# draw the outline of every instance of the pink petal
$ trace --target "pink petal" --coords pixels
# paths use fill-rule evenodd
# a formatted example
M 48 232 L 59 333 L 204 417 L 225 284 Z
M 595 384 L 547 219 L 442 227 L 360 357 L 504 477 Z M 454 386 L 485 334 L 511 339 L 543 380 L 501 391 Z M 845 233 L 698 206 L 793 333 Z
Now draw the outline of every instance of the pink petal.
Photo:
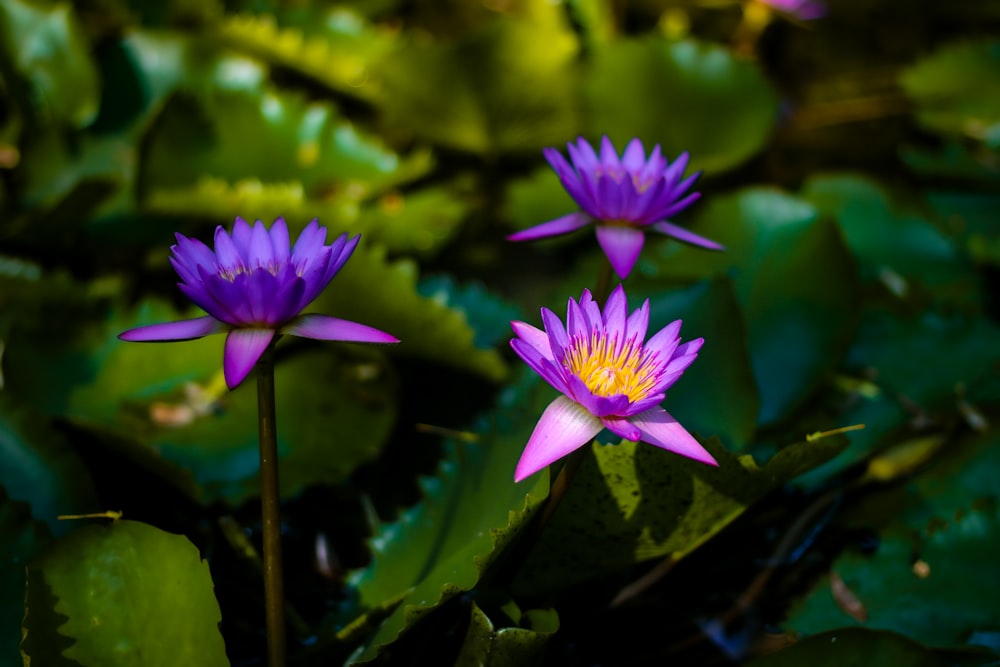
M 644 242 L 644 236 L 642 231 L 629 227 L 605 225 L 599 225 L 596 230 L 598 241 L 615 271 L 622 280 L 626 279 L 634 266 L 642 249 Z
M 506 236 L 508 241 L 519 241 L 532 240 L 569 233 L 585 226 L 591 222 L 591 218 L 586 213 L 576 212 Z
M 645 343 L 644 348 L 657 353 L 665 360 L 669 359 L 676 349 L 680 342 L 679 334 L 682 324 L 682 320 L 675 320 L 659 331 Z
M 724 246 L 708 239 L 693 233 L 685 229 L 664 221 L 652 225 L 653 228 L 662 233 L 684 242 L 695 245 L 715 250 L 725 250 Z
M 661 408 L 655 407 L 629 418 L 630 422 L 642 432 L 642 441 L 706 464 L 718 465 L 715 460 L 702 445 L 695 440 L 672 416 Z
M 584 445 L 594 438 L 603 428 L 601 421 L 565 396 L 559 396 L 544 411 L 527 443 L 515 470 L 514 482 L 519 482 L 553 462 Z
M 627 337 L 641 343 L 645 340 L 648 327 L 650 306 L 647 298 L 640 307 L 629 316 L 626 327 L 627 329 Z
M 275 331 L 271 329 L 258 329 L 244 328 L 230 331 L 226 339 L 224 351 L 224 375 L 227 386 L 231 389 L 235 389 L 245 379 L 268 346 L 274 338 Z
M 627 316 L 627 298 L 623 287 L 620 283 L 611 293 L 606 302 L 603 313 L 605 330 L 610 337 L 616 338 L 619 344 L 624 343 L 624 336 L 626 328 Z
M 553 357 L 548 335 L 543 331 L 538 329 L 533 326 L 523 322 L 517 321 L 512 321 L 511 326 L 516 336 L 538 352 L 544 357 L 551 359 Z
M 209 316 L 199 318 L 149 325 L 131 329 L 119 334 L 118 338 L 125 341 L 138 342 L 171 341 L 178 341 L 195 339 L 223 331 L 227 328 L 223 323 Z
M 642 435 L 639 429 L 626 418 L 611 416 L 604 416 L 602 420 L 603 425 L 618 436 L 626 440 L 637 441 L 641 439 Z
M 282 333 L 320 340 L 375 343 L 400 343 L 399 339 L 385 332 L 366 325 L 324 315 L 316 314 L 305 314 L 294 319 L 286 326 L 282 328 Z

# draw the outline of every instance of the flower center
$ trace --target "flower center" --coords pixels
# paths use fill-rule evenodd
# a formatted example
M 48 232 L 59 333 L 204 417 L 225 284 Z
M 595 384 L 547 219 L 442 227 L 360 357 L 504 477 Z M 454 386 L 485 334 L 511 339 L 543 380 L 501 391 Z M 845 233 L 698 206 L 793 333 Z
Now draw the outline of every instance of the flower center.
M 562 361 L 565 368 L 580 378 L 591 392 L 598 396 L 609 397 L 624 394 L 633 403 L 651 394 L 655 386 L 660 366 L 655 355 L 650 354 L 632 339 L 619 346 L 617 338 L 609 338 L 605 332 L 595 331 L 589 337 L 583 336 L 572 338 Z
M 259 268 L 264 268 L 276 277 L 282 265 L 273 261 L 266 265 L 260 265 L 249 267 L 241 262 L 233 266 L 218 266 L 218 275 L 222 278 L 230 282 L 234 282 L 237 276 L 244 274 L 251 274 Z M 302 272 L 298 272 L 300 276 Z

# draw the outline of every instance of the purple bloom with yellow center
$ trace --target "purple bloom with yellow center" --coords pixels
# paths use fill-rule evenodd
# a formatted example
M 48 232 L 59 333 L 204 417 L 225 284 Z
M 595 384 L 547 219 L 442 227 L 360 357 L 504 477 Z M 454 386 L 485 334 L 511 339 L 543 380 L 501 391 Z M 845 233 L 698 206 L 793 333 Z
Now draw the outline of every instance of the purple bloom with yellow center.
M 568 143 L 571 165 L 557 149 L 545 148 L 544 155 L 559 177 L 564 187 L 582 210 L 510 235 L 507 240 L 521 241 L 565 234 L 595 222 L 597 239 L 619 277 L 625 279 L 632 270 L 644 244 L 644 229 L 648 228 L 684 242 L 715 250 L 723 250 L 722 246 L 667 221 L 699 198 L 700 192 L 687 193 L 701 172 L 682 180 L 688 161 L 688 153 L 682 153 L 671 165 L 661 154 L 660 145 L 655 145 L 647 160 L 642 142 L 636 138 L 631 140 L 620 159 L 609 137 L 603 136 L 599 156 L 583 137 L 576 144 Z
M 717 465 L 712 456 L 669 414 L 660 406 L 666 391 L 695 359 L 704 341 L 700 338 L 681 344 L 679 335 L 681 320 L 674 321 L 645 342 L 649 317 L 649 300 L 628 316 L 625 290 L 619 285 L 607 300 L 603 313 L 588 290 L 584 290 L 579 302 L 569 299 L 565 326 L 553 312 L 545 308 L 541 310 L 544 331 L 523 322 L 511 322 L 517 337 L 511 340 L 511 347 L 530 367 L 562 394 L 547 407 L 529 439 L 516 468 L 514 481 L 520 481 L 589 442 L 604 428 L 627 440 L 643 441 L 701 462 Z
M 231 236 L 220 226 L 216 229 L 214 251 L 201 242 L 178 233 L 170 260 L 180 279 L 179 288 L 192 301 L 208 313 L 205 317 L 144 326 L 126 331 L 118 336 L 122 340 L 139 342 L 191 340 L 226 331 L 223 369 L 227 386 L 232 390 L 244 380 L 276 335 L 287 334 L 322 340 L 381 343 L 398 343 L 398 339 L 384 332 L 365 325 L 320 314 L 301 314 L 302 310 L 315 299 L 348 260 L 361 238 L 342 234 L 327 246 L 326 229 L 313 220 L 302 232 L 292 248 L 285 220 L 279 217 L 268 230 L 259 219 L 252 227 L 241 218 L 236 218 Z

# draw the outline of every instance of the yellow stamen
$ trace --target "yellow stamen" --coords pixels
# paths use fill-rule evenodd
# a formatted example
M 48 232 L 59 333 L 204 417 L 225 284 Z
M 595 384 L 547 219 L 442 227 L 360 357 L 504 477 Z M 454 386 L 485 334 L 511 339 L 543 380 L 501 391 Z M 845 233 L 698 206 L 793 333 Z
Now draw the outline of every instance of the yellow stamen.
M 576 337 L 572 339 L 563 360 L 564 367 L 581 379 L 590 391 L 599 396 L 608 397 L 625 394 L 632 403 L 650 395 L 655 386 L 660 368 L 655 357 L 644 350 L 642 345 L 631 339 L 621 346 L 617 342 L 617 337 L 609 338 L 605 332 L 595 331 L 588 337 Z

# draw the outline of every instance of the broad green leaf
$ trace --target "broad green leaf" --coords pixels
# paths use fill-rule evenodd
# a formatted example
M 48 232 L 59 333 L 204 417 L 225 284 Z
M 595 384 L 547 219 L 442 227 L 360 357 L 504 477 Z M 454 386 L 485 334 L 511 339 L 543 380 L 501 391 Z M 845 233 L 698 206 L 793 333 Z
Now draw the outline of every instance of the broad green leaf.
M 616 445 L 594 444 L 535 548 L 530 553 L 514 585 L 518 594 L 539 594 L 556 590 L 651 559 L 668 557 L 679 560 L 717 533 L 758 499 L 807 470 L 826 462 L 841 450 L 844 443 L 840 437 L 799 443 L 781 449 L 765 466 L 758 466 L 750 455 L 737 457 L 724 449 L 715 438 L 704 443 L 720 465 L 714 468 L 645 444 L 624 441 Z
M 98 75 L 90 51 L 90 47 L 77 23 L 69 3 L 40 3 L 18 0 L 4 0 L 0 5 L 0 47 L 3 57 L 16 67 L 27 92 L 29 105 L 42 117 L 77 128 L 87 125 L 97 113 L 99 93 Z
M 412 261 L 388 261 L 384 248 L 366 246 L 362 243 L 329 287 L 309 309 L 367 324 L 391 333 L 403 342 L 391 349 L 393 353 L 441 363 L 473 372 L 495 381 L 503 380 L 507 373 L 506 365 L 495 349 L 479 349 L 474 342 L 475 333 L 462 312 L 444 305 L 434 299 L 421 296 L 417 288 L 417 267 Z
M 46 523 L 54 535 L 59 535 L 69 529 L 68 523 L 57 520 L 57 515 L 92 512 L 96 510 L 96 498 L 89 474 L 82 461 L 63 436 L 51 426 L 46 418 L 28 406 L 17 406 L 7 393 L 0 395 L 0 464 L 0 485 L 11 499 L 28 503 L 35 518 Z
M 477 422 L 472 430 L 479 436 L 475 442 L 453 444 L 435 477 L 422 479 L 423 499 L 394 523 L 383 526 L 371 542 L 373 557 L 370 566 L 351 575 L 350 583 L 357 588 L 361 606 L 377 610 L 385 601 L 405 596 L 396 611 L 386 619 L 358 656 L 360 664 L 375 660 L 397 637 L 430 611 L 461 592 L 471 590 L 488 567 L 530 517 L 549 489 L 547 472 L 520 484 L 513 483 L 513 471 L 528 437 L 550 396 L 535 376 L 526 374 L 523 380 L 503 392 L 498 410 Z
M 991 369 L 1000 362 L 1000 348 L 996 343 L 1000 335 L 1000 328 L 983 319 L 931 311 L 904 318 L 878 309 L 865 314 L 845 362 L 847 368 L 854 376 L 875 378 L 867 381 L 875 391 L 859 397 L 852 408 L 841 417 L 844 424 L 865 423 L 866 429 L 848 434 L 851 445 L 824 473 L 856 463 L 870 454 L 887 440 L 918 436 L 919 432 L 908 426 L 914 418 L 914 407 L 943 423 L 960 420 L 957 388 L 963 387 L 963 399 L 973 402 L 1000 400 L 1000 387 L 993 379 Z M 807 475 L 807 480 L 816 481 L 812 475 Z
M 330 103 L 306 100 L 302 95 L 276 90 L 255 93 L 213 90 L 197 97 L 177 94 L 167 102 L 149 134 L 142 174 L 142 184 L 145 189 L 189 187 L 205 176 L 229 181 L 252 180 L 282 183 L 301 182 L 310 197 L 347 188 L 359 198 L 423 175 L 431 166 L 430 155 L 424 150 L 404 158 L 389 150 L 377 139 L 366 134 L 341 117 Z
M 39 642 L 63 637 L 74 641 L 61 655 L 85 667 L 147 667 L 187 665 L 229 665 L 218 625 L 221 617 L 207 563 L 202 560 L 197 549 L 185 537 L 168 533 L 146 524 L 130 521 L 117 521 L 109 525 L 85 527 L 52 544 L 29 565 L 27 604 L 22 649 L 36 664 L 46 664 L 50 649 Z M 52 611 L 66 618 L 65 623 L 51 628 Z M 44 608 L 47 602 L 54 602 L 53 608 Z
M 375 73 L 384 83 L 380 103 L 386 124 L 447 147 L 493 156 L 502 153 L 533 152 L 572 138 L 579 124 L 576 98 L 574 60 L 579 46 L 573 32 L 559 20 L 546 23 L 497 18 L 475 32 L 450 43 L 422 43 L 415 40 L 384 60 Z
M 995 432 L 963 438 L 943 449 L 938 461 L 910 483 L 897 510 L 886 514 L 878 551 L 870 556 L 847 551 L 831 567 L 860 601 L 867 613 L 866 627 L 894 631 L 934 646 L 962 646 L 974 631 L 995 632 L 1000 628 L 1000 606 L 989 592 L 1000 588 L 1000 575 L 995 556 L 1000 548 L 1000 505 L 996 502 L 995 481 L 1000 470 L 1000 440 Z M 856 621 L 838 608 L 830 594 L 828 580 L 824 577 L 790 614 L 787 625 L 797 631 L 814 633 L 843 625 L 856 625 Z M 884 518 L 865 513 L 859 520 L 869 525 Z
M 690 152 L 692 169 L 716 172 L 736 167 L 764 146 L 774 125 L 777 112 L 777 97 L 755 64 L 738 59 L 722 46 L 690 40 L 673 42 L 660 38 L 645 38 L 641 40 L 622 40 L 596 45 L 588 74 L 583 80 L 588 113 L 587 128 L 593 140 L 606 133 L 621 151 L 632 137 L 641 138 L 649 151 L 658 142 L 669 160 L 686 151 Z
M 958 665 L 980 665 L 993 664 L 988 654 L 975 652 L 935 651 L 896 633 L 850 627 L 820 633 L 802 640 L 785 649 L 750 662 L 748 667 L 798 667 L 802 665 L 813 667 L 897 667 L 903 665 L 910 667 L 954 667 Z
M 25 593 L 25 565 L 51 538 L 46 526 L 32 518 L 32 509 L 27 504 L 11 500 L 0 485 L 0 626 L 3 630 L 3 636 L 0 642 L 0 667 L 21 667 L 22 663 L 17 647 L 21 637 L 20 627 L 23 616 Z
M 900 81 L 905 91 L 917 104 L 916 116 L 919 122 L 926 127 L 943 133 L 968 137 L 981 141 L 993 148 L 1000 148 L 1000 91 L 995 84 L 1000 75 L 1000 41 L 977 41 L 948 44 L 903 72 Z
M 420 190 L 409 193 L 388 192 L 363 207 L 359 201 L 360 192 L 342 192 L 318 200 L 307 197 L 302 183 L 262 183 L 257 180 L 245 180 L 231 184 L 219 179 L 204 178 L 192 186 L 156 189 L 151 193 L 144 206 L 147 212 L 169 216 L 202 219 L 211 218 L 229 228 L 236 216 L 270 221 L 283 216 L 294 234 L 315 217 L 329 230 L 329 237 L 345 232 L 362 235 L 366 243 L 376 242 L 394 253 L 425 254 L 434 252 L 454 235 L 466 214 L 466 205 L 450 189 L 436 188 Z
M 138 344 L 118 341 L 114 335 L 133 326 L 181 318 L 167 309 L 153 305 L 142 310 L 134 321 L 112 322 L 107 343 L 98 353 L 101 368 L 95 382 L 73 392 L 70 414 L 109 427 L 183 469 L 191 471 L 206 502 L 221 500 L 237 505 L 258 493 L 259 454 L 256 388 L 253 375 L 236 390 L 228 392 L 221 379 L 223 335 L 176 343 Z M 358 466 L 374 457 L 389 433 L 396 415 L 391 376 L 382 355 L 372 347 L 331 343 L 310 345 L 283 358 L 280 353 L 298 339 L 290 337 L 278 347 L 279 357 L 275 372 L 279 456 L 283 495 L 294 495 L 310 484 L 340 482 Z
M 507 199 L 507 217 L 515 229 L 519 230 L 534 226 L 578 210 L 579 206 L 567 193 L 555 171 L 547 166 L 533 172 L 529 177 L 512 181 L 508 188 Z M 559 145 L 558 149 L 565 153 L 565 148 Z
M 900 158 L 909 169 L 923 176 L 935 176 L 967 182 L 979 183 L 988 188 L 1000 182 L 1000 170 L 996 165 L 996 158 L 993 152 L 981 146 L 971 146 L 954 138 L 953 140 L 945 140 L 940 148 L 930 149 L 925 147 L 905 146 L 900 149 Z
M 296 27 L 280 27 L 272 14 L 243 14 L 227 16 L 218 26 L 218 38 L 220 43 L 256 56 L 270 63 L 296 71 L 338 92 L 370 100 L 378 95 L 379 82 L 373 78 L 372 66 L 398 48 L 398 38 L 389 29 L 376 29 L 363 18 L 347 8 L 339 7 L 326 10 L 322 16 L 314 18 L 314 25 L 308 33 Z
M 964 295 L 968 298 L 974 291 L 969 261 L 961 255 L 955 242 L 932 223 L 910 210 L 901 209 L 876 183 L 858 176 L 825 176 L 812 179 L 804 186 L 801 194 L 822 213 L 836 220 L 847 245 L 859 263 L 861 275 L 868 280 L 879 279 L 900 298 L 908 295 L 911 281 L 924 285 L 938 293 Z
M 804 201 L 770 189 L 752 188 L 714 199 L 702 209 L 691 229 L 726 246 L 724 254 L 683 248 L 673 241 L 662 243 L 649 264 L 643 264 L 644 273 L 651 278 L 688 280 L 724 273 L 732 276 L 732 286 L 746 322 L 751 361 L 761 398 L 758 420 L 763 426 L 778 422 L 803 404 L 828 379 L 847 349 L 857 318 L 858 294 L 855 265 L 832 221 L 819 218 L 817 210 Z
M 420 294 L 446 306 L 462 311 L 475 331 L 474 345 L 482 348 L 495 346 L 502 342 L 512 337 L 511 321 L 524 319 L 519 309 L 489 291 L 481 283 L 472 283 L 460 285 L 448 275 L 437 275 L 422 280 L 418 287 Z
M 687 429 L 705 437 L 717 435 L 731 448 L 741 449 L 749 444 L 756 428 L 760 402 L 751 366 L 745 324 L 729 280 L 722 278 L 701 282 L 689 288 L 665 290 L 661 285 L 640 278 L 627 290 L 633 308 L 643 299 L 650 298 L 650 333 L 656 332 L 675 320 L 683 320 L 681 334 L 683 341 L 704 337 L 705 342 L 696 360 L 670 389 L 663 405 Z
M 506 613 L 513 608 L 518 618 L 511 619 L 516 625 L 509 627 L 497 627 L 493 620 L 474 601 L 471 606 L 471 618 L 463 644 L 454 663 L 456 667 L 518 667 L 541 664 L 546 642 L 560 628 L 556 610 L 533 610 L 521 613 L 513 602 L 503 608 Z

